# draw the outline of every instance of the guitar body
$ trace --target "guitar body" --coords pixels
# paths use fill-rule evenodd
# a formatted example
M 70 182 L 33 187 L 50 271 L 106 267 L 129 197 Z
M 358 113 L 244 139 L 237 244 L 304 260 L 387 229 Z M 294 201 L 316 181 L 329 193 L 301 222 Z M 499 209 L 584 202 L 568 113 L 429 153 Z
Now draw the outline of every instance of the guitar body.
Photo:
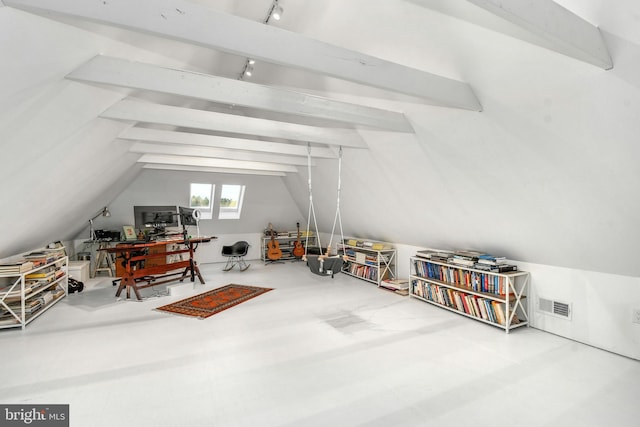
M 300 239 L 300 232 L 299 223 L 297 223 L 297 231 L 298 229 L 297 239 L 294 243 L 294 247 L 292 252 L 293 256 L 297 258 L 301 258 L 304 254 L 305 252 L 304 247 L 301 242 Z
M 269 226 L 271 237 L 270 241 L 267 244 L 267 259 L 274 261 L 280 259 L 282 256 L 282 252 L 279 246 L 279 243 L 275 240 L 272 225 L 270 222 Z

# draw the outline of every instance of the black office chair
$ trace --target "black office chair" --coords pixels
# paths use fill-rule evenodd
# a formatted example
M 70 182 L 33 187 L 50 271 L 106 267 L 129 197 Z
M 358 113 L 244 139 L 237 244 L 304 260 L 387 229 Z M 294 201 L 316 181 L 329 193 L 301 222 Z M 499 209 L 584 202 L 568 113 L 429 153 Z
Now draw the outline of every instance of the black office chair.
M 227 257 L 227 262 L 222 271 L 228 271 L 232 269 L 235 265 L 239 265 L 240 271 L 245 271 L 250 265 L 245 262 L 244 258 L 247 254 L 249 246 L 248 242 L 244 241 L 239 241 L 231 245 L 222 247 L 222 256 Z

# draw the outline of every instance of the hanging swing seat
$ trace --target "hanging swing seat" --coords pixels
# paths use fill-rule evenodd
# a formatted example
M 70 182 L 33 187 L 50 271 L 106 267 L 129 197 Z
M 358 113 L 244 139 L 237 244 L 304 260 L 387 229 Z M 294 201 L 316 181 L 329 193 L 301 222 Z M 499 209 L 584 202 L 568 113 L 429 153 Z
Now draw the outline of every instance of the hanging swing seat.
M 341 272 L 343 265 L 343 261 L 342 257 L 338 256 L 330 257 L 325 257 L 318 255 L 307 255 L 307 265 L 312 273 L 323 276 L 330 276 L 333 278 L 335 274 Z
M 343 265 L 344 257 L 339 255 L 329 256 L 330 247 L 326 249 L 326 255 L 322 255 L 308 254 L 304 257 L 311 272 L 323 276 L 330 276 L 333 278 L 335 274 L 342 271 Z
M 324 276 L 330 276 L 333 278 L 335 274 L 342 271 L 346 254 L 343 247 L 343 256 L 337 255 L 331 256 L 331 247 L 337 223 L 339 226 L 343 243 L 344 241 L 344 234 L 342 228 L 340 209 L 341 175 L 342 153 L 342 147 L 340 147 L 338 159 L 338 185 L 337 190 L 336 211 L 329 244 L 323 251 L 320 241 L 320 234 L 318 228 L 313 201 L 311 179 L 311 147 L 308 143 L 308 154 L 307 158 L 308 162 L 309 210 L 306 235 L 309 236 L 311 221 L 313 219 L 316 229 L 318 249 L 309 248 L 308 241 L 308 236 L 305 246 L 305 253 L 303 258 L 312 273 Z

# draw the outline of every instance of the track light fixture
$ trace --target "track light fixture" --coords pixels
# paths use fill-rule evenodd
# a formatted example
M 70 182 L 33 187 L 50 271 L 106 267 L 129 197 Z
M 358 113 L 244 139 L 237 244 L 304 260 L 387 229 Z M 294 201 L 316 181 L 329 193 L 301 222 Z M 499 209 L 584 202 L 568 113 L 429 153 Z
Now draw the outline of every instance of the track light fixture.
M 283 8 L 278 4 L 278 0 L 274 0 L 265 19 L 263 23 L 268 25 L 271 19 L 280 20 L 283 12 Z M 253 73 L 253 67 L 256 61 L 252 58 L 247 58 L 243 69 L 238 78 L 240 81 L 246 77 L 251 77 Z
M 283 8 L 276 3 L 275 1 L 271 16 L 276 20 L 280 20 L 283 12 Z
M 278 0 L 274 0 L 274 1 L 265 20 L 264 21 L 265 24 L 268 24 L 271 19 L 277 20 L 276 21 L 281 19 L 283 12 L 283 8 L 279 5 Z
M 251 59 L 247 59 L 241 73 L 240 72 L 239 80 L 241 80 L 245 77 L 250 77 L 252 76 L 255 62 L 255 60 Z

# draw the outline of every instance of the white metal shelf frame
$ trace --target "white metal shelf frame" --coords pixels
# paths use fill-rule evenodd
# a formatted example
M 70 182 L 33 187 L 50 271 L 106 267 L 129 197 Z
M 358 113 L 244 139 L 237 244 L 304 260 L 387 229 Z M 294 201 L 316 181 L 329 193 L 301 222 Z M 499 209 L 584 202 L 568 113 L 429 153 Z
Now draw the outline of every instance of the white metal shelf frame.
M 395 248 L 375 249 L 367 247 L 344 244 L 340 244 L 338 249 L 339 253 L 346 253 L 350 250 L 356 253 L 361 253 L 367 255 L 375 254 L 376 260 L 375 264 L 368 262 L 357 261 L 357 257 L 352 257 L 347 254 L 347 261 L 342 269 L 344 273 L 368 282 L 374 283 L 379 287 L 384 279 L 388 278 L 393 280 L 397 278 L 397 274 L 396 257 L 397 253 Z M 350 265 L 354 264 L 375 268 L 377 273 L 377 280 L 373 280 L 353 273 L 349 271 Z
M 285 256 L 285 253 L 290 253 L 294 247 L 294 243 L 297 239 L 297 231 L 291 231 L 288 236 L 280 235 L 282 236 L 273 236 L 274 241 L 277 241 L 279 247 L 283 253 L 283 256 L 278 259 L 284 261 L 287 260 L 294 260 L 299 259 L 289 254 Z M 266 263 L 271 261 L 268 257 L 268 244 L 271 240 L 271 236 L 261 236 L 261 257 L 263 262 Z M 317 245 L 315 235 L 308 235 L 308 243 L 309 247 L 316 247 Z M 301 235 L 300 240 L 303 245 L 307 238 Z M 286 241 L 286 244 L 282 243 Z
M 523 271 L 506 272 L 502 273 L 485 271 L 459 265 L 441 262 L 419 257 L 410 257 L 410 272 L 411 270 L 409 296 L 439 307 L 484 323 L 504 329 L 507 334 L 512 330 L 520 327 L 529 326 L 529 308 L 525 304 L 527 290 L 530 285 L 530 273 Z M 467 313 L 415 293 L 414 279 L 420 281 L 478 297 L 504 303 L 505 307 L 505 325 Z M 417 273 L 415 262 L 422 262 L 479 274 L 485 274 L 491 276 L 502 277 L 506 286 L 506 291 L 504 296 L 498 293 L 483 292 L 436 279 L 423 276 Z M 513 323 L 516 316 L 518 316 L 518 323 Z
M 10 278 L 15 277 L 14 281 L 5 292 L 0 293 L 0 307 L 9 313 L 17 321 L 14 323 L 0 324 L 0 329 L 14 328 L 19 327 L 23 329 L 30 323 L 41 315 L 62 299 L 67 296 L 68 286 L 68 257 L 64 256 L 44 265 L 40 266 L 28 271 L 20 273 L 1 273 L 0 277 Z M 26 276 L 52 266 L 56 266 L 63 270 L 63 274 L 56 279 L 32 292 L 26 293 Z M 31 299 L 50 289 L 54 288 L 60 284 L 64 292 L 61 296 L 52 300 L 36 312 L 32 314 L 27 314 L 26 309 L 26 302 Z M 19 288 L 20 308 L 19 312 L 11 308 L 6 301 L 17 287 Z

